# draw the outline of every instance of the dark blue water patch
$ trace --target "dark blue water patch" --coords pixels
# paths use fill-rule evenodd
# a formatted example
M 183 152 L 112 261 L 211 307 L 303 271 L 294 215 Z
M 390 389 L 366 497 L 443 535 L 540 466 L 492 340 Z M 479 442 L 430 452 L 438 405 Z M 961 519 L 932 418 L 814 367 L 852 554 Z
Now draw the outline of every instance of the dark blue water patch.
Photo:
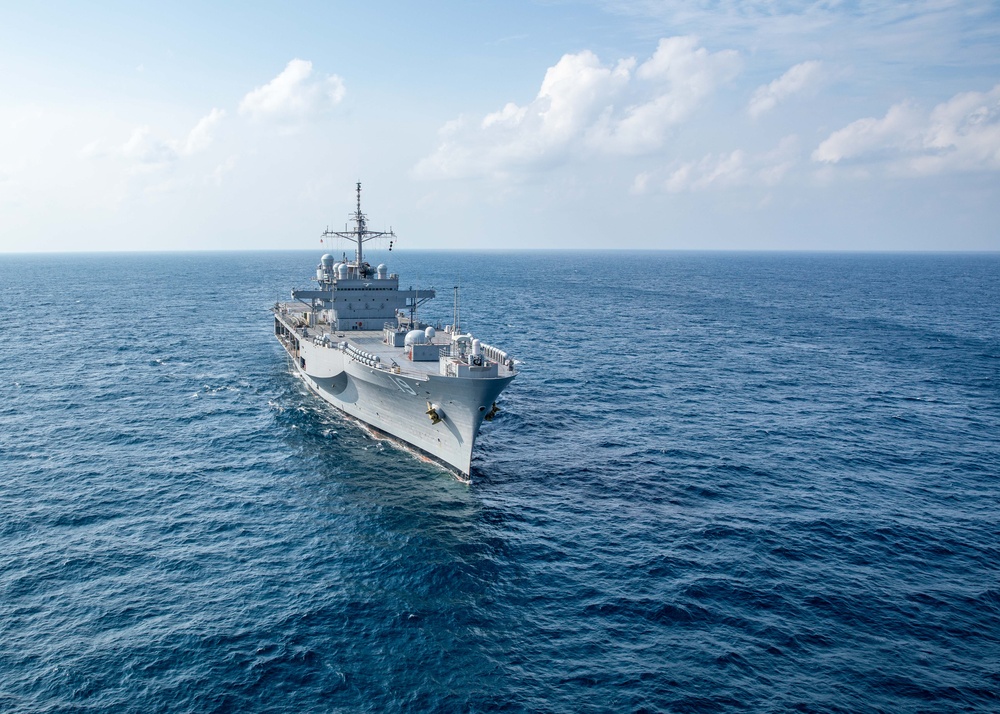
M 997 480 L 1000 462 L 1000 259 L 996 256 L 891 256 L 539 253 L 385 255 L 375 259 L 440 291 L 433 319 L 451 321 L 450 287 L 461 276 L 464 326 L 523 360 L 522 373 L 499 401 L 502 412 L 481 433 L 471 486 L 358 427 L 316 401 L 292 375 L 273 336 L 267 307 L 292 286 L 304 286 L 318 256 L 300 253 L 259 254 L 11 256 L 0 259 L 0 297 L 7 316 L 0 365 L 0 709 L 16 711 L 154 710 L 159 711 L 992 711 L 1000 708 Z

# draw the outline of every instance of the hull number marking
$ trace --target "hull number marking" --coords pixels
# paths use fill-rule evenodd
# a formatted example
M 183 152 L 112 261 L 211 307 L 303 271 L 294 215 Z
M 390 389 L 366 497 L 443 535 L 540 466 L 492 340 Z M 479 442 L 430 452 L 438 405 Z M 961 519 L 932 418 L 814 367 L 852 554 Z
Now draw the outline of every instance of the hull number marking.
M 401 379 L 391 375 L 387 375 L 400 389 L 402 391 L 410 395 L 416 396 L 416 393 L 411 386 Z

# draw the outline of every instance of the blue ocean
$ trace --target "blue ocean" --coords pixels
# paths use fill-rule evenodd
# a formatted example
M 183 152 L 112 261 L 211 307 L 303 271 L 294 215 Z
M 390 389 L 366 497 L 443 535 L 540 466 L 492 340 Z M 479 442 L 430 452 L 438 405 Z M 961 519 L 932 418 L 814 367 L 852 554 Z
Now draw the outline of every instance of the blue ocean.
M 451 323 L 453 285 L 461 284 L 462 326 L 521 360 L 521 373 L 499 400 L 500 414 L 482 430 L 470 484 L 349 421 L 306 391 L 272 333 L 271 304 L 309 283 L 321 252 L 0 255 L 0 690 L 0 712 L 982 712 L 1000 711 L 1000 255 L 890 255 L 627 252 L 395 252 L 368 256 L 401 274 L 403 285 L 438 290 L 421 318 Z

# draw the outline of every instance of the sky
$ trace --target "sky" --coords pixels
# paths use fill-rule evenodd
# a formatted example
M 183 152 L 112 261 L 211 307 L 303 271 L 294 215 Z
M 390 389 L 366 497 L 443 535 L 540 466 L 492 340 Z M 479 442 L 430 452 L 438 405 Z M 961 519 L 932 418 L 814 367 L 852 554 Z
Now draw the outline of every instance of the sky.
M 0 252 L 312 249 L 325 229 L 343 230 L 359 180 L 371 229 L 394 229 L 397 249 L 608 249 L 888 251 L 1000 251 L 1000 4 L 992 0 L 487 0 L 400 2 L 207 3 L 179 1 L 169 3 L 93 2 L 4 3 L 0 10 Z

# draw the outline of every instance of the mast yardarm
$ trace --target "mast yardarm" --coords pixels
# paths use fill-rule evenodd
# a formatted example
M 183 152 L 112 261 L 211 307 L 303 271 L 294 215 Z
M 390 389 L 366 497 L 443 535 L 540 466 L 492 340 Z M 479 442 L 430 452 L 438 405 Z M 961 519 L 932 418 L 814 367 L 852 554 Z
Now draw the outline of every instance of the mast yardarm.
M 395 235 L 392 230 L 386 231 L 368 231 L 367 226 L 367 217 L 361 210 L 361 182 L 357 182 L 356 186 L 357 198 L 356 212 L 350 217 L 356 228 L 352 231 L 332 231 L 328 229 L 323 232 L 322 237 L 335 236 L 356 242 L 356 257 L 354 265 L 359 268 L 363 265 L 363 244 L 374 239 L 387 236 L 395 240 Z

